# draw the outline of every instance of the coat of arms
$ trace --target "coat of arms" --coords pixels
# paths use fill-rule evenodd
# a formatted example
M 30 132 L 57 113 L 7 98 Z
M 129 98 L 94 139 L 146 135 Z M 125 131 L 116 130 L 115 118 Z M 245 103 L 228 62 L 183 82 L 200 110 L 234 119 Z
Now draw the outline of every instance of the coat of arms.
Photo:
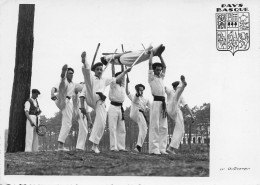
M 240 51 L 245 51 L 249 49 L 250 45 L 250 21 L 249 12 L 222 12 L 220 13 L 216 13 L 216 38 L 217 50 L 222 51 L 230 51 L 233 55 L 234 57 L 235 52 Z

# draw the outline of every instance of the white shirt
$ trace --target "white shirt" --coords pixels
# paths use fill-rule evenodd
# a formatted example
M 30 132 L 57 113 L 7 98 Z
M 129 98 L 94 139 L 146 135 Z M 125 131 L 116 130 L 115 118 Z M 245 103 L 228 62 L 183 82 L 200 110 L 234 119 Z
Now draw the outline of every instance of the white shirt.
M 84 75 L 85 79 L 87 82 L 85 83 L 90 83 L 92 88 L 93 88 L 93 97 L 99 97 L 96 93 L 96 92 L 100 92 L 104 93 L 106 87 L 112 83 L 114 81 L 116 81 L 116 78 L 113 77 L 109 78 L 103 78 L 102 75 L 100 79 L 92 74 L 91 73 L 90 67 L 88 63 L 86 63 L 86 68 L 82 67 L 82 71 Z
M 73 96 L 75 92 L 74 93 L 75 87 L 75 83 L 71 82 L 67 82 L 69 81 L 66 79 L 65 80 L 65 87 L 67 88 L 66 95 L 67 96 L 73 97 L 71 96 Z
M 153 70 L 149 70 L 148 75 L 148 82 L 151 88 L 152 95 L 159 96 L 165 96 L 165 89 L 163 80 L 165 75 L 166 74 L 162 73 L 161 72 L 160 77 L 156 77 L 158 76 L 154 75 Z
M 82 70 L 83 68 L 83 73 L 84 73 L 89 77 L 90 81 L 93 86 L 93 91 L 96 92 L 102 92 L 102 94 L 105 90 L 106 86 L 111 85 L 109 84 L 116 80 L 117 79 L 113 77 L 109 78 L 103 78 L 101 75 L 101 78 L 99 78 L 95 76 L 92 73 L 91 75 L 91 70 L 89 65 L 90 64 L 86 63 L 86 68 L 83 67 Z
M 67 78 L 65 78 L 65 88 L 67 88 L 66 91 L 66 96 L 68 96 L 73 97 L 71 96 L 75 95 L 75 88 L 77 83 L 72 82 L 68 82 Z M 56 83 L 54 87 L 56 88 L 57 92 L 58 94 L 59 92 L 59 87 L 60 83 Z
M 120 85 L 115 82 L 117 81 L 112 81 L 111 85 L 110 83 L 109 97 L 110 101 L 118 102 L 119 103 L 123 103 L 125 99 L 125 86 L 124 81 L 120 87 Z
M 27 100 L 25 103 L 25 109 L 24 110 L 29 112 L 30 108 L 30 104 L 31 105 L 29 101 Z M 32 101 L 35 107 L 37 107 L 37 103 L 35 99 L 31 98 L 30 98 Z
M 145 111 L 149 110 L 150 106 L 150 104 L 149 100 L 145 98 L 142 96 L 137 97 L 137 96 L 130 93 L 129 94 L 128 96 L 129 98 L 132 102 L 132 106 L 134 106 L 139 110 Z

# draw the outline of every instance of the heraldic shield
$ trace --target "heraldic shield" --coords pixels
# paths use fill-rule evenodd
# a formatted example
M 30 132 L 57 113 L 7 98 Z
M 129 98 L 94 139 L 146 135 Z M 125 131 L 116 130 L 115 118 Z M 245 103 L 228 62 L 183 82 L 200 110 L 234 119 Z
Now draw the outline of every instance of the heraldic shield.
M 245 51 L 249 49 L 250 45 L 250 29 L 249 12 L 229 12 L 227 13 L 216 13 L 216 38 L 217 50 L 222 51 L 230 51 L 233 55 L 234 57 L 235 52 L 240 51 Z

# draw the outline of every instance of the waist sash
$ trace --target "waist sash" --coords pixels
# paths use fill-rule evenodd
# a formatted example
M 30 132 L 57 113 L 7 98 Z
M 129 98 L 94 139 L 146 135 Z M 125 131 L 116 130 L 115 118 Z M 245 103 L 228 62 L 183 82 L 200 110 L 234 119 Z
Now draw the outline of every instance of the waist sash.
M 163 117 L 166 117 L 167 109 L 166 111 L 166 106 L 165 97 L 163 96 L 157 96 L 153 95 L 154 97 L 154 101 L 161 101 L 162 103 Z
M 122 104 L 123 106 L 123 103 L 119 103 L 117 102 L 111 101 L 111 104 L 115 106 L 121 106 L 121 108 L 122 120 L 126 120 L 124 118 L 124 110 Z

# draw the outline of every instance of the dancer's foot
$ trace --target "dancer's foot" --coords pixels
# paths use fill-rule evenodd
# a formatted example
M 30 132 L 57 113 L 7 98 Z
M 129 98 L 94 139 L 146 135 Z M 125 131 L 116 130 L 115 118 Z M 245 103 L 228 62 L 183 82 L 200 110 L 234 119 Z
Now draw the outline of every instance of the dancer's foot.
M 165 45 L 164 47 L 162 44 L 160 45 L 158 47 L 154 48 L 153 49 L 154 54 L 153 52 L 154 56 L 161 56 L 162 53 L 165 49 Z
M 176 154 L 174 150 L 174 148 L 169 146 L 166 151 L 168 154 L 175 155 Z
M 101 62 L 102 63 L 106 66 L 108 62 L 106 61 L 105 57 L 102 57 L 100 58 Z
M 92 151 L 98 154 L 99 153 L 100 153 L 99 149 L 98 149 L 97 145 L 93 145 L 91 149 Z
M 187 86 L 187 83 L 184 76 L 182 74 L 181 76 L 181 80 L 184 86 Z
M 66 63 L 62 68 L 61 78 L 64 78 L 67 70 L 68 66 Z

